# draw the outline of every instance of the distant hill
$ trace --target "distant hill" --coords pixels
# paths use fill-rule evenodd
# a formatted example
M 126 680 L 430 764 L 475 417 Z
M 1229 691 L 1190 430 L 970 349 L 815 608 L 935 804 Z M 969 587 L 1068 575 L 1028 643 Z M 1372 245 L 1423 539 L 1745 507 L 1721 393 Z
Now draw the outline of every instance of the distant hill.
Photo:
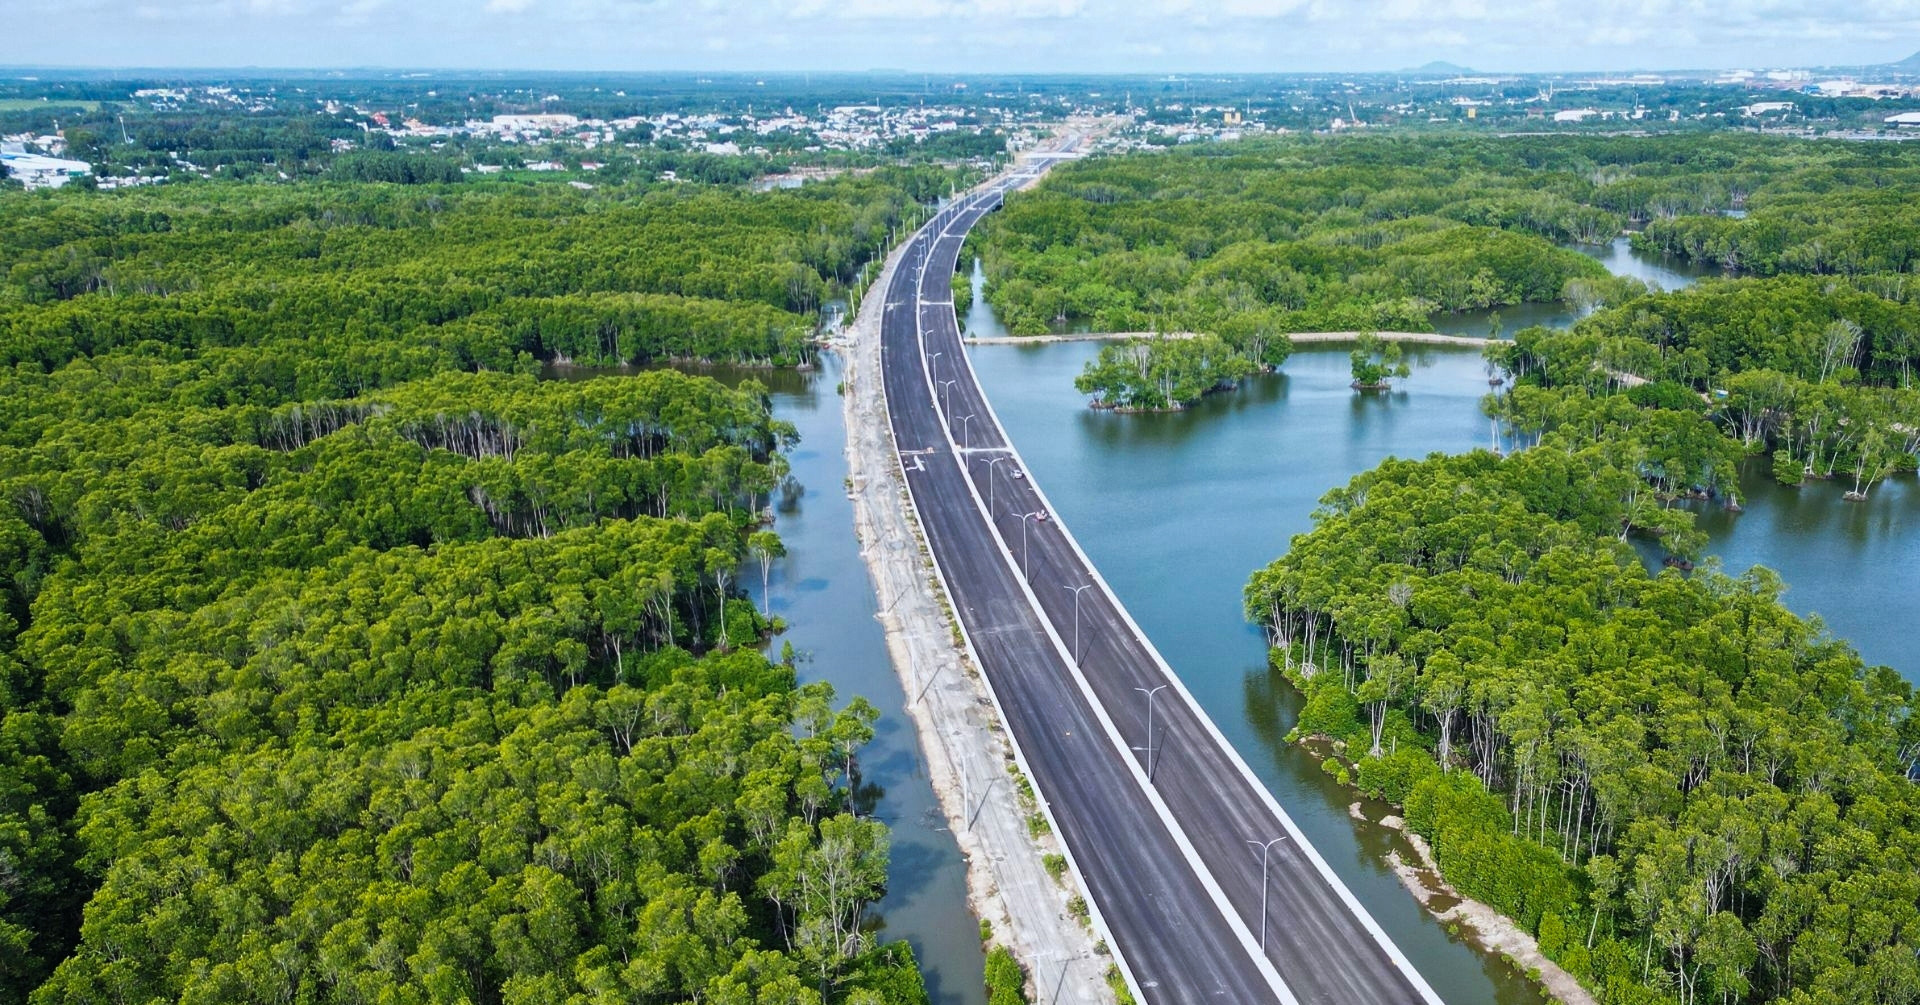
M 1467 67 L 1444 61 L 1433 61 L 1419 67 L 1413 68 L 1405 72 L 1424 75 L 1453 76 L 1471 74 L 1475 71 Z M 1916 54 L 1916 58 L 1920 58 L 1920 54 Z
M 1920 72 L 1920 52 L 1917 52 L 1902 60 L 1888 64 L 1891 68 L 1915 72 Z

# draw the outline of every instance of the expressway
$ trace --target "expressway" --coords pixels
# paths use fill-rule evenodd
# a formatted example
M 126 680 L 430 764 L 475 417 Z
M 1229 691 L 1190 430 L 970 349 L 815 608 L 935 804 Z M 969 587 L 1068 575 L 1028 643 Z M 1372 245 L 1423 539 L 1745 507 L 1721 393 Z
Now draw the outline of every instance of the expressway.
M 1020 173 L 1004 177 L 951 204 L 912 237 L 887 289 L 881 332 L 882 373 L 889 420 L 912 503 L 967 642 L 1132 985 L 1145 1002 L 1438 1004 L 1439 999 L 1310 845 L 1165 664 L 1059 520 L 995 417 L 966 356 L 951 302 L 950 281 L 966 231 L 1012 189 L 1029 182 L 1065 154 L 1034 156 Z

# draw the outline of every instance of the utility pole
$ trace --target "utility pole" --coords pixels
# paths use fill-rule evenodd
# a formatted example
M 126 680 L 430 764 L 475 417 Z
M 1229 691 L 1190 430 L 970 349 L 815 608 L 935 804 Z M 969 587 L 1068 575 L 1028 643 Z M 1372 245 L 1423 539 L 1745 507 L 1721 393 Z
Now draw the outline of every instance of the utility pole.
M 1035 984 L 1042 996 L 1039 1005 L 1045 1005 L 1049 1002 L 1058 1003 L 1060 999 L 1060 992 L 1067 971 L 1075 957 L 1065 953 L 1059 954 L 1042 954 L 1036 958 Z M 1058 961 L 1061 967 L 1049 995 L 1044 984 L 1039 963 Z

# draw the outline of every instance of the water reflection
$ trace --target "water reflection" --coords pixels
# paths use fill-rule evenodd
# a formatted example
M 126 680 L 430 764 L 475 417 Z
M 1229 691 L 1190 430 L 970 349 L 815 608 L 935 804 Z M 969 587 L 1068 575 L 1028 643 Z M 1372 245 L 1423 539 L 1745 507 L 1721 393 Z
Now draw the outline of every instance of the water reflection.
M 1920 486 L 1910 474 L 1877 485 L 1866 502 L 1847 502 L 1842 497 L 1851 480 L 1811 481 L 1797 489 L 1776 483 L 1764 458 L 1753 458 L 1741 466 L 1741 488 L 1746 500 L 1745 513 L 1733 514 L 1718 506 L 1695 503 L 1699 527 L 1710 536 L 1709 555 L 1717 556 L 1727 571 L 1738 573 L 1758 563 L 1779 572 L 1789 587 L 1783 601 L 1798 613 L 1819 615 L 1835 635 L 1848 639 L 1870 663 L 1890 665 L 1909 680 L 1920 682 L 1920 665 L 1905 635 L 1920 618 Z
M 961 330 L 966 336 L 987 337 L 1004 337 L 1012 334 L 999 320 L 986 302 L 984 295 L 985 275 L 981 261 L 977 256 L 972 262 L 970 274 L 972 301 L 967 313 L 961 317 Z M 1095 331 L 1091 322 L 1085 318 L 1051 322 L 1047 327 L 1051 334 L 1077 334 Z

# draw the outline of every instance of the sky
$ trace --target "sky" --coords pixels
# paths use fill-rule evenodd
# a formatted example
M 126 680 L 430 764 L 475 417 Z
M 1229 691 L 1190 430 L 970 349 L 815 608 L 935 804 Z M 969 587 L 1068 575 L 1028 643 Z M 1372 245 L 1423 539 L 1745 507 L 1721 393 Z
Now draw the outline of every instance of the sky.
M 1920 49 L 1920 0 L 1158 0 L 371 0 L 0 0 L 0 65 L 97 67 L 432 68 L 629 71 L 743 71 L 900 69 L 918 72 L 1292 72 L 1394 70 L 1444 60 L 1487 71 L 1556 71 L 1857 65 L 1898 60 Z

